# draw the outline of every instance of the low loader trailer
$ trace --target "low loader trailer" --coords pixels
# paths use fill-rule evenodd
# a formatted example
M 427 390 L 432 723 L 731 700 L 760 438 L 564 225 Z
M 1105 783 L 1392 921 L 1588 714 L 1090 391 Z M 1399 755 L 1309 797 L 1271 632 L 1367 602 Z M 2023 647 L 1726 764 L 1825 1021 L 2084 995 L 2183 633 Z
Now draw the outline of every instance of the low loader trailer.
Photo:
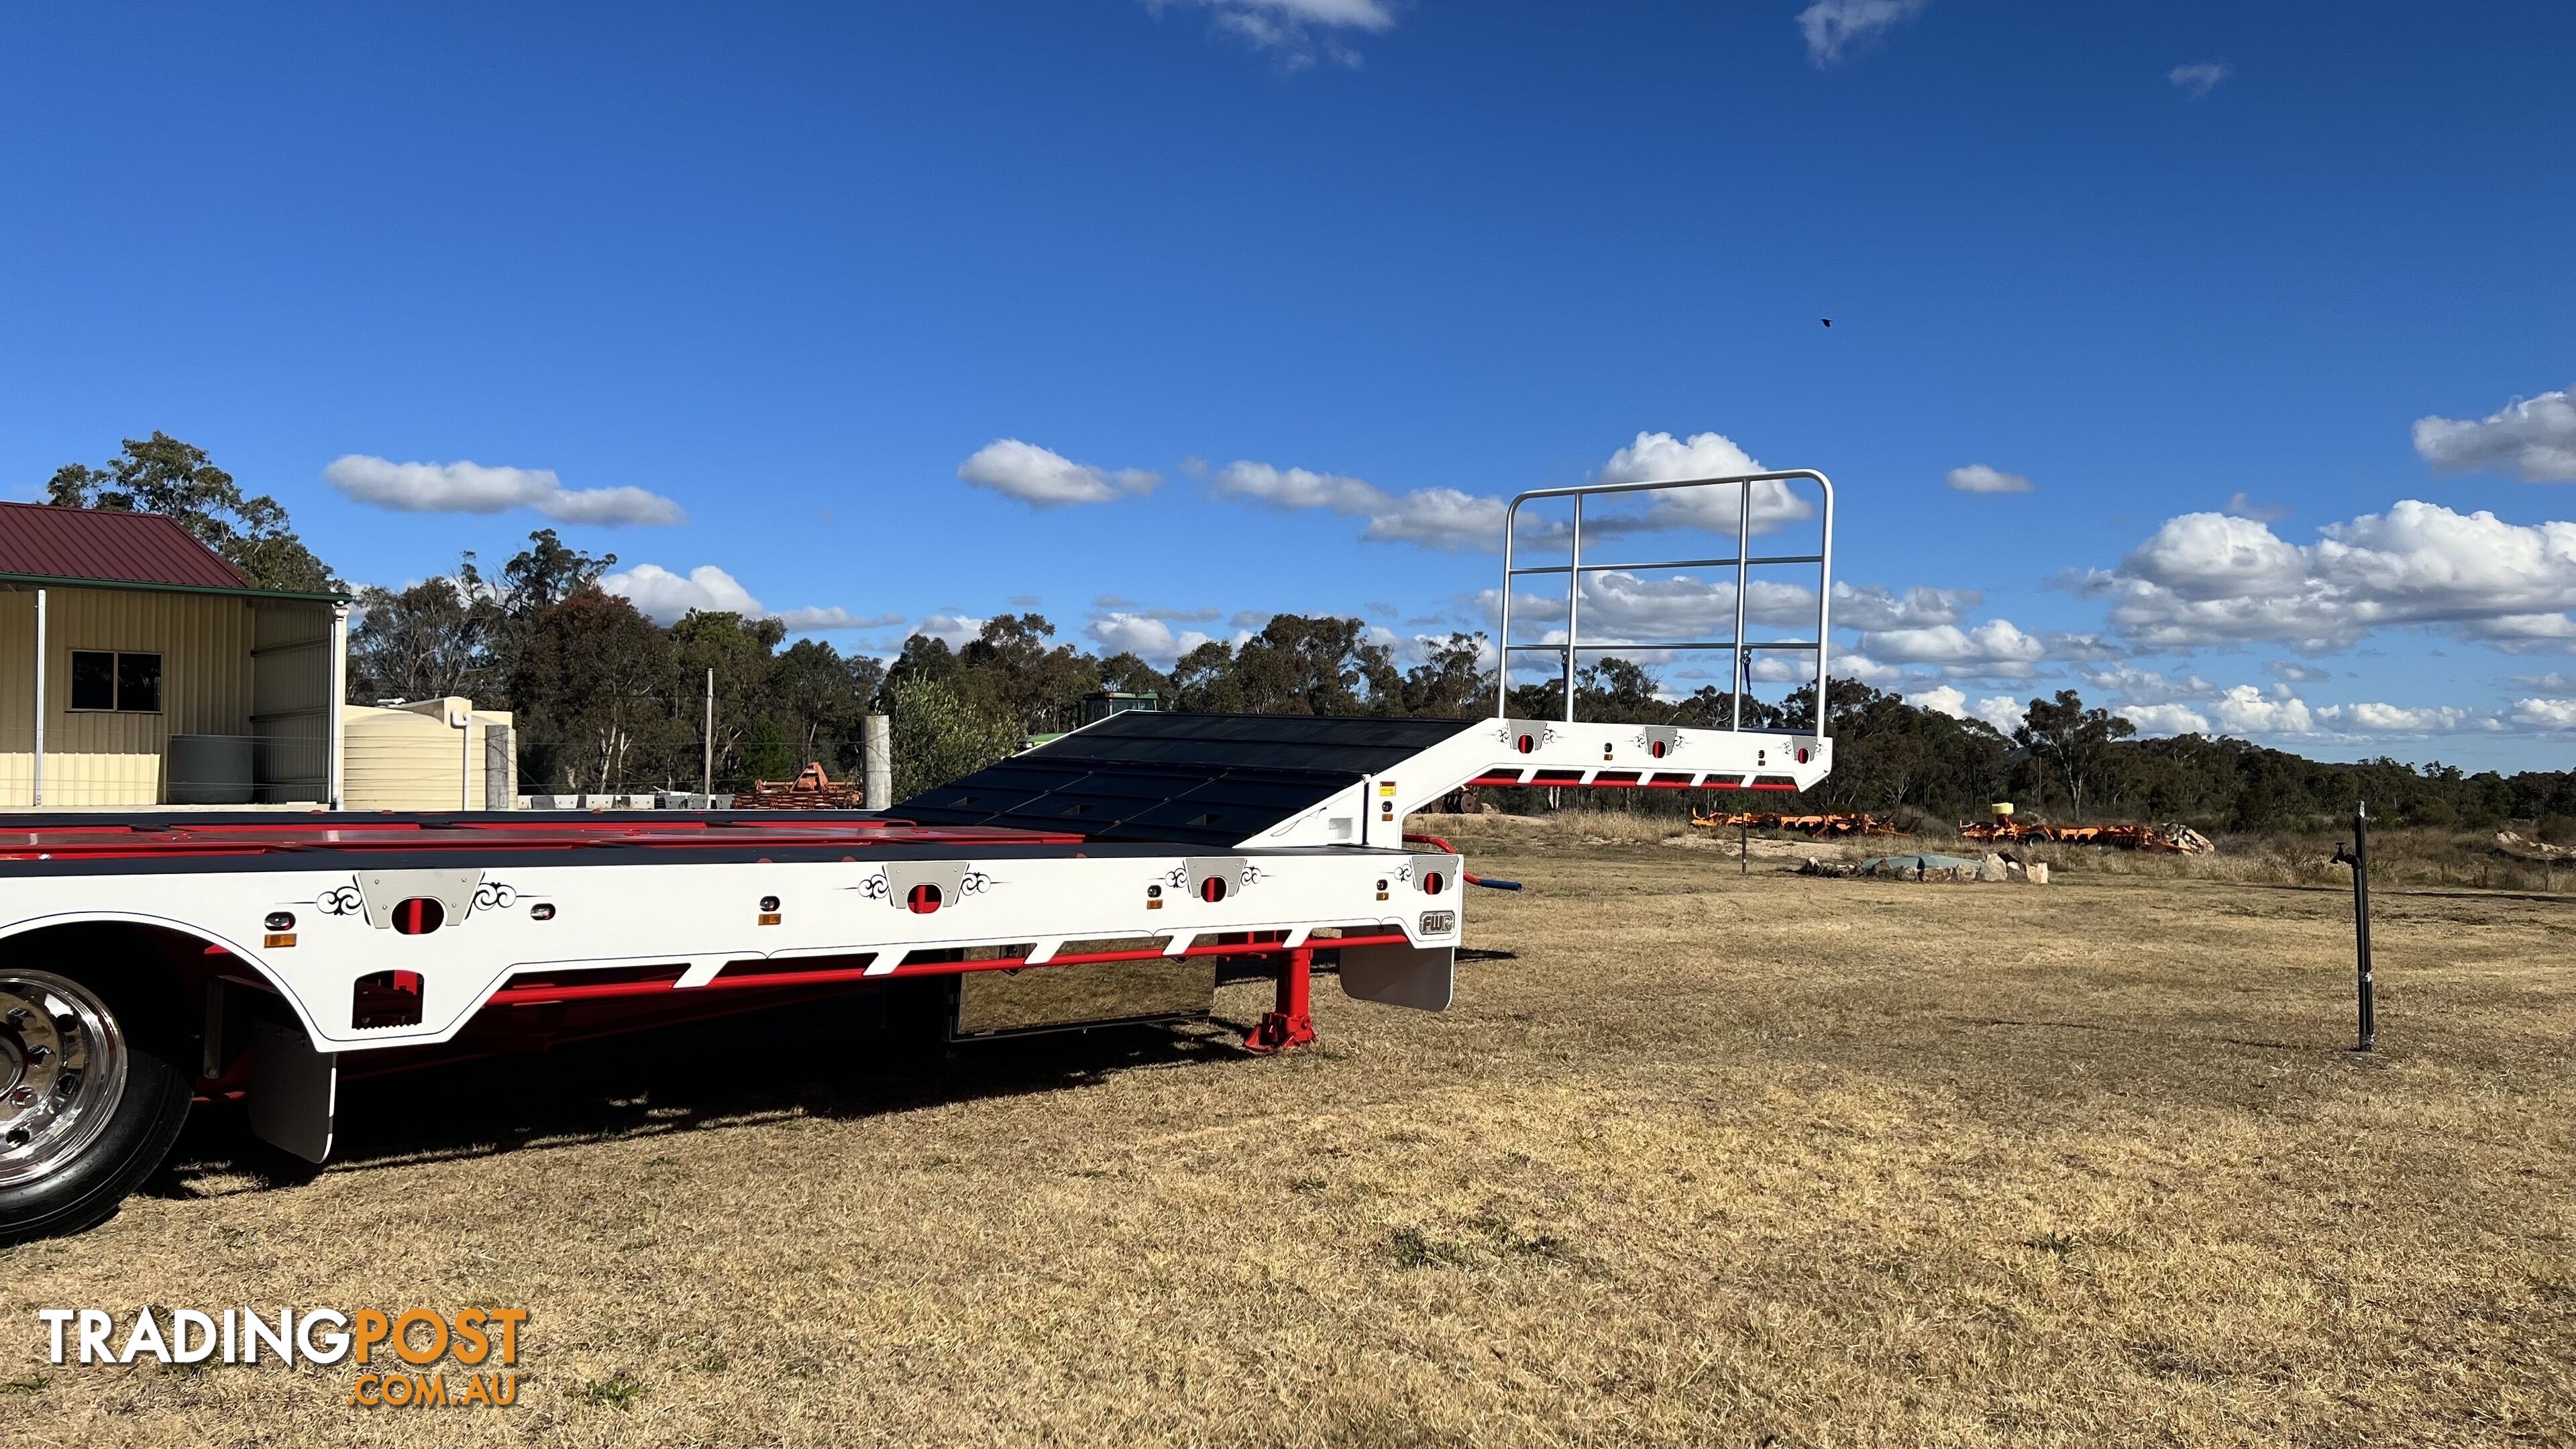
M 1571 621 L 1556 651 L 1567 665 L 1566 718 L 1453 720 L 1120 713 L 902 803 L 890 812 L 83 813 L 0 817 L 0 1242 L 80 1230 L 103 1220 L 169 1154 L 193 1103 L 240 1101 L 258 1138 L 313 1163 L 330 1155 L 342 1077 L 899 983 L 939 993 L 953 1035 L 1206 1012 L 1218 963 L 1274 973 L 1278 996 L 1245 1045 L 1270 1052 L 1311 1042 L 1310 969 L 1325 954 L 1350 998 L 1431 1012 L 1449 1005 L 1467 874 L 1460 854 L 1406 829 L 1409 817 L 1462 785 L 1784 790 L 1811 787 L 1831 768 L 1823 730 L 1703 729 L 1572 720 L 1576 654 L 1685 646 L 1678 642 L 1579 644 Z M 1532 493 L 1521 500 L 1601 493 L 1811 480 L 1831 496 L 1820 474 Z M 1578 522 L 1572 568 L 1505 573 L 1564 572 L 1578 602 L 1584 574 Z M 1818 610 L 1812 643 L 1824 640 L 1825 558 L 1816 557 Z M 1740 660 L 1791 641 L 1742 641 Z

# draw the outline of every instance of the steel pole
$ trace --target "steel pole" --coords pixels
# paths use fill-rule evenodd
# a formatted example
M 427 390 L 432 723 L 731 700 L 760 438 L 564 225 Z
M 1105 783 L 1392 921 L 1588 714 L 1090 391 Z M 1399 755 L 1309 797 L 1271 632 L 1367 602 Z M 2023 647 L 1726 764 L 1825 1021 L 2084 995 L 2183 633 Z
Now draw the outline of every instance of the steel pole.
M 2368 868 L 2366 803 L 2357 802 L 2354 819 L 2355 848 L 2353 865 L 2357 958 L 2358 1022 L 2357 1051 L 2370 1052 L 2375 1049 L 2375 1021 L 2367 875 Z
M 712 807 L 713 699 L 714 670 L 709 668 L 706 675 L 702 777 L 702 796 L 710 797 L 703 802 Z
M 1733 657 L 1735 677 L 1730 686 L 1731 708 L 1731 729 L 1742 729 L 1744 695 L 1750 679 L 1750 661 L 1745 645 L 1747 614 L 1746 594 L 1749 582 L 1750 516 L 1750 494 L 1753 483 L 1748 480 L 1737 484 L 1739 492 L 1739 523 L 1736 535 L 1736 571 L 1733 630 Z M 1820 614 L 1819 653 L 1823 649 Z
M 1504 566 L 1496 643 L 1498 655 L 1497 670 L 1497 719 L 1507 719 L 1511 644 L 1511 593 L 1513 586 L 1517 511 L 1520 501 L 1516 499 L 1507 510 L 1503 544 Z
M 2353 873 L 2357 984 L 2357 1052 L 2372 1052 L 2375 1048 L 2375 1022 L 2367 879 L 2367 825 L 2366 802 L 2357 801 L 2354 816 L 2354 837 L 2349 847 L 2339 844 L 2332 860 L 2350 867 Z
M 1567 638 L 1564 657 L 1564 720 L 1569 723 L 1575 721 L 1577 652 L 1579 633 L 1580 580 L 1582 573 L 1582 554 L 1583 496 L 1579 494 L 1574 499 L 1571 538 Z M 1507 593 L 1510 581 L 1507 575 L 1505 583 Z
M 35 649 L 33 745 L 31 791 L 31 805 L 41 807 L 44 803 L 45 712 L 45 668 L 47 645 L 47 591 L 40 588 L 35 591 L 34 634 Z
M 328 658 L 326 662 L 326 761 L 324 791 L 329 808 L 336 811 L 344 808 L 346 738 L 347 653 L 349 605 L 345 600 L 333 603 L 328 630 Z

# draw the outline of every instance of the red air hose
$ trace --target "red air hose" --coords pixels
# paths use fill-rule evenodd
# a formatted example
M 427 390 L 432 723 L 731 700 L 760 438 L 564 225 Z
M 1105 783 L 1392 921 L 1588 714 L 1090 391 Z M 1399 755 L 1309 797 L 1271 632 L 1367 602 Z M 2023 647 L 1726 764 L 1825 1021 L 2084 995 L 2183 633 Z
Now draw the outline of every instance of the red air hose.
M 1467 884 L 1494 889 L 1516 891 L 1523 889 L 1522 883 L 1514 881 L 1482 878 L 1470 873 L 1461 872 Z M 1407 833 L 1402 837 L 1405 842 L 1418 842 L 1432 845 L 1449 854 L 1463 854 L 1447 841 L 1439 837 L 1426 834 Z

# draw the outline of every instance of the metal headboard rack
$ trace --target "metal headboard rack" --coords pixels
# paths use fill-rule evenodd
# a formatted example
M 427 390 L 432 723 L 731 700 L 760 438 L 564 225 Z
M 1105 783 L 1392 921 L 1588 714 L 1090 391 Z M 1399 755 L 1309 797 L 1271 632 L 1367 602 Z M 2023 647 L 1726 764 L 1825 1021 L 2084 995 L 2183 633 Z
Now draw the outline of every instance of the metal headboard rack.
M 1819 471 L 1799 469 L 1703 479 L 1591 485 L 1533 490 L 1517 495 L 1508 508 L 1504 533 L 1504 573 L 1498 642 L 1497 717 L 1507 717 L 1511 654 L 1519 651 L 1562 654 L 1565 721 L 1574 721 L 1578 654 L 1655 650 L 1726 650 L 1732 654 L 1732 729 L 1742 730 L 1743 697 L 1749 678 L 1750 650 L 1813 650 L 1816 658 L 1814 737 L 1822 741 L 1826 732 L 1826 681 L 1834 494 L 1830 480 Z M 1733 637 L 1729 638 L 1584 644 L 1580 634 L 1581 584 L 1583 574 L 1719 567 L 1735 569 Z M 1726 558 L 1586 564 L 1583 553 L 1584 501 L 1596 496 L 1731 486 L 1739 489 L 1735 556 Z M 1750 569 L 1757 567 L 1812 565 L 1818 569 L 1817 610 L 1813 638 L 1802 640 L 1748 640 L 1745 636 Z M 1823 495 L 1819 552 L 1811 555 L 1752 556 L 1750 550 L 1753 493 L 1758 483 L 1811 480 Z M 1511 642 L 1512 589 L 1518 576 L 1567 575 L 1568 639 L 1562 644 L 1515 644 Z M 1525 503 L 1558 498 L 1573 499 L 1570 557 L 1567 565 L 1516 567 L 1517 515 Z

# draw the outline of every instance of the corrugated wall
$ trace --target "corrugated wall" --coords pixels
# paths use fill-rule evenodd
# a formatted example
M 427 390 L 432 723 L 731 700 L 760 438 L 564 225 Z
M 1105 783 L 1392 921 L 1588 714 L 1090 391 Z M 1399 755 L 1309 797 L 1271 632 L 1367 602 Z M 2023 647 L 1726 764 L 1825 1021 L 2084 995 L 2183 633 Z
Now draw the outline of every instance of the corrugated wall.
M 329 690 L 332 605 L 307 601 L 254 600 L 249 733 L 255 736 L 253 763 L 256 802 L 271 803 L 326 800 L 328 785 Z
M 52 808 L 160 804 L 167 739 L 173 733 L 251 735 L 253 611 L 248 600 L 233 596 L 53 587 L 48 588 L 45 805 Z M 30 587 L 0 594 L 0 802 L 21 808 L 32 803 L 35 594 Z M 70 654 L 86 649 L 160 653 L 163 661 L 162 711 L 153 714 L 70 711 Z

